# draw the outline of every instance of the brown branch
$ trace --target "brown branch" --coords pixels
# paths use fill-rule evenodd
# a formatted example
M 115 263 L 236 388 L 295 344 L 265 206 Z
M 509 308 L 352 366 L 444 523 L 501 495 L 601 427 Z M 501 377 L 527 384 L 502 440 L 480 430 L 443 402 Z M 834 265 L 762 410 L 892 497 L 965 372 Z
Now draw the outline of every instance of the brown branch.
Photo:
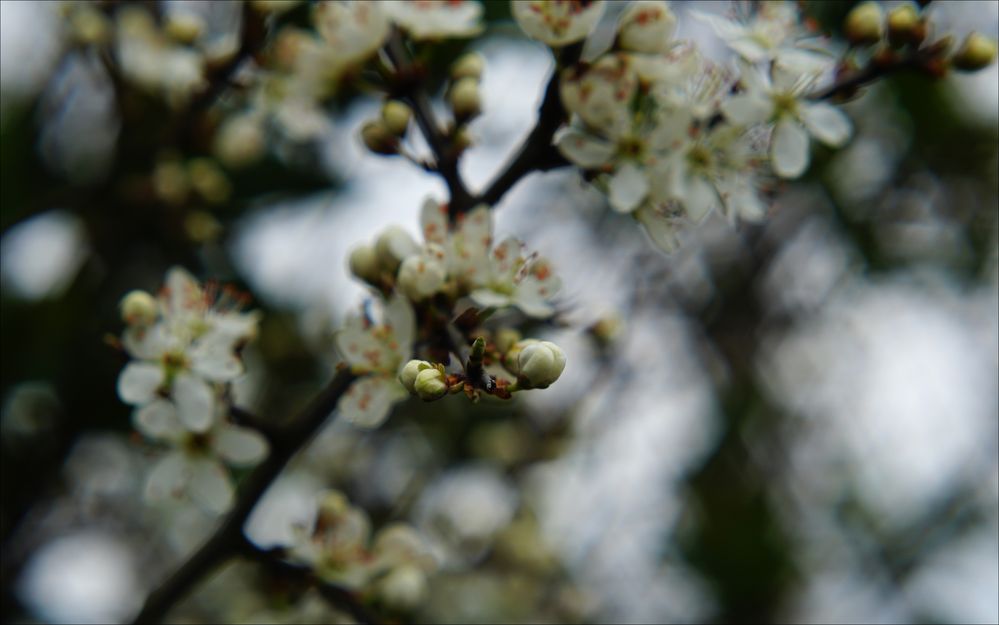
M 917 71 L 937 77 L 941 76 L 946 70 L 943 59 L 949 45 L 949 41 L 941 40 L 924 47 L 902 54 L 887 49 L 872 58 L 864 68 L 840 76 L 833 84 L 810 95 L 809 99 L 816 100 L 845 98 L 852 97 L 863 86 L 892 74 L 907 70 Z
M 284 549 L 262 549 L 243 537 L 239 547 L 239 554 L 249 560 L 259 563 L 270 573 L 282 579 L 288 579 L 313 586 L 333 608 L 348 614 L 360 624 L 374 624 L 379 622 L 365 607 L 356 593 L 339 585 L 327 582 L 316 576 L 312 568 L 284 560 Z
M 236 554 L 246 540 L 242 534 L 243 525 L 261 497 L 281 472 L 291 458 L 317 431 L 325 422 L 341 397 L 355 378 L 347 369 L 342 369 L 308 406 L 285 426 L 275 431 L 271 438 L 270 454 L 264 462 L 253 470 L 242 484 L 234 505 L 210 538 L 182 565 L 148 596 L 134 623 L 159 623 L 168 611 L 196 584 L 215 567 Z

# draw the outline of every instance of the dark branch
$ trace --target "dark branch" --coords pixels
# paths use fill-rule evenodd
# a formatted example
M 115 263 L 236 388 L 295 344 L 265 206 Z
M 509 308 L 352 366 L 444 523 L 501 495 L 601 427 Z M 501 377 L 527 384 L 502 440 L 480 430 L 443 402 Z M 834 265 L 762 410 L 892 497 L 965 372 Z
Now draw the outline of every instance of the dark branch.
M 835 83 L 810 95 L 809 99 L 815 100 L 847 98 L 854 96 L 860 88 L 883 77 L 906 70 L 917 71 L 937 77 L 941 76 L 946 68 L 942 60 L 948 44 L 944 41 L 938 41 L 924 48 L 915 50 L 902 54 L 887 50 L 870 60 L 864 68 L 840 76 Z
M 285 426 L 275 431 L 272 437 L 270 454 L 264 462 L 251 472 L 242 484 L 234 506 L 210 538 L 178 569 L 150 594 L 140 612 L 134 619 L 135 624 L 160 622 L 168 611 L 203 577 L 218 565 L 237 553 L 245 541 L 242 532 L 243 525 L 261 497 L 292 457 L 316 432 L 335 408 L 338 401 L 356 377 L 346 369 L 342 369 L 310 404 Z
M 240 555 L 265 567 L 267 571 L 282 579 L 295 581 L 315 587 L 328 603 L 337 610 L 347 613 L 360 624 L 374 624 L 378 621 L 366 608 L 355 593 L 341 586 L 327 582 L 317 577 L 310 567 L 289 562 L 284 559 L 283 549 L 261 549 L 244 537 L 239 547 Z

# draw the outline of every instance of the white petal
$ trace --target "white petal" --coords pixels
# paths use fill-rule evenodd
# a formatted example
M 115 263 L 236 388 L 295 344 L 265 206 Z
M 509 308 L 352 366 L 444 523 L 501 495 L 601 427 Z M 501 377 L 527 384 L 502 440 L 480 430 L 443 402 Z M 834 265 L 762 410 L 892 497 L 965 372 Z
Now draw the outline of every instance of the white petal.
M 715 188 L 701 176 L 696 175 L 687 178 L 683 203 L 688 216 L 695 222 L 700 222 L 719 204 L 719 198 Z
M 260 433 L 253 429 L 231 425 L 221 425 L 213 434 L 213 448 L 219 456 L 231 465 L 240 466 L 252 466 L 257 464 L 265 458 L 269 449 L 268 442 Z
M 226 512 L 231 506 L 234 494 L 232 480 L 227 470 L 217 460 L 206 458 L 191 459 L 191 474 L 188 486 L 188 491 L 192 500 L 208 512 L 219 514 Z
M 612 208 L 619 212 L 627 213 L 632 211 L 647 197 L 649 190 L 649 183 L 641 169 L 632 163 L 627 163 L 618 170 L 611 179 L 609 185 L 609 200 Z
M 470 298 L 478 305 L 483 308 L 488 307 L 501 308 L 512 304 L 510 296 L 485 288 L 475 290 L 470 294 Z
M 411 355 L 413 342 L 415 334 L 415 318 L 413 309 L 408 300 L 397 293 L 389 301 L 385 309 L 385 325 L 390 328 L 397 344 L 396 353 L 406 359 Z
M 431 198 L 427 198 L 424 202 L 421 211 L 421 225 L 425 241 L 429 243 L 435 243 L 444 246 L 446 244 L 448 229 L 448 211 L 447 206 L 436 201 Z
M 185 427 L 194 432 L 205 432 L 210 428 L 214 417 L 215 400 L 213 391 L 207 382 L 197 376 L 187 373 L 181 373 L 174 381 L 171 396 L 176 404 L 179 418 L 181 422 Z
M 174 314 L 187 311 L 193 308 L 199 308 L 203 302 L 201 287 L 191 274 L 181 267 L 172 267 L 168 272 L 165 284 L 168 310 Z
M 190 476 L 190 467 L 188 458 L 184 452 L 176 450 L 169 453 L 157 462 L 150 473 L 145 484 L 144 495 L 148 502 L 159 502 L 171 499 L 177 499 L 182 496 Z
M 848 116 L 840 109 L 827 103 L 820 102 L 803 106 L 801 110 L 801 119 L 811 134 L 822 142 L 832 147 L 838 147 L 844 144 L 850 137 L 852 130 L 852 124 Z
M 758 42 L 750 38 L 741 38 L 728 41 L 729 47 L 742 57 L 747 60 L 754 63 L 764 60 L 770 56 L 771 50 Z
M 164 380 L 164 372 L 161 366 L 147 362 L 132 362 L 127 365 L 118 378 L 117 387 L 119 396 L 124 402 L 135 405 L 148 403 L 157 397 L 157 391 Z
M 184 435 L 185 431 L 178 418 L 175 406 L 172 402 L 162 399 L 155 400 L 136 410 L 133 414 L 133 424 L 136 429 L 147 437 L 159 440 L 177 441 Z
M 801 175 L 808 166 L 809 158 L 809 150 L 808 134 L 802 126 L 792 119 L 785 117 L 778 122 L 773 134 L 771 148 L 772 168 L 777 175 L 784 178 L 795 178 Z
M 734 95 L 722 101 L 721 109 L 725 116 L 733 123 L 739 125 L 749 125 L 766 121 L 770 118 L 774 110 L 773 102 L 769 99 L 760 95 L 751 93 L 744 93 Z
M 204 337 L 188 352 L 192 370 L 207 379 L 217 381 L 231 381 L 243 373 L 243 368 L 242 364 L 233 351 L 233 342 L 226 337 L 212 334 Z
M 638 209 L 634 214 L 637 220 L 644 226 L 647 233 L 655 245 L 664 252 L 671 253 L 679 247 L 679 238 L 677 234 L 679 227 L 679 220 L 662 212 L 656 210 L 650 206 L 646 205 Z
M 338 403 L 338 409 L 344 418 L 357 426 L 367 428 L 375 428 L 382 424 L 388 416 L 392 406 L 396 402 L 406 397 L 406 391 L 394 377 L 376 376 L 368 376 L 354 382 Z
M 614 154 L 615 148 L 613 144 L 597 137 L 574 128 L 566 128 L 555 135 L 555 143 L 562 154 L 573 163 L 585 169 L 591 169 L 596 168 L 608 162 Z

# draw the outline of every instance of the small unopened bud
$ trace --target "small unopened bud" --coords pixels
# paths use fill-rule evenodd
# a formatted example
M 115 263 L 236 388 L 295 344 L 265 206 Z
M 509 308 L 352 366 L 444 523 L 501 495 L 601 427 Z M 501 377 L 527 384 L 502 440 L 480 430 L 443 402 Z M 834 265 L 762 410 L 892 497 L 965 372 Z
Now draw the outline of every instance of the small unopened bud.
M 965 39 L 959 49 L 951 59 L 952 65 L 957 69 L 965 71 L 975 71 L 985 68 L 995 60 L 997 53 L 997 45 L 996 41 L 977 32 L 972 32 Z
M 411 393 L 415 393 L 414 387 L 418 374 L 422 371 L 433 368 L 433 364 L 422 360 L 412 359 L 406 363 L 399 375 L 399 382 Z
M 844 34 L 849 41 L 856 45 L 870 45 L 880 41 L 884 33 L 884 15 L 882 7 L 876 2 L 870 1 L 855 6 L 848 14 L 844 23 Z
M 484 69 L 484 59 L 480 54 L 473 52 L 462 54 L 452 65 L 450 70 L 451 78 L 456 81 L 465 78 L 470 78 L 479 79 Z
M 420 301 L 436 293 L 443 285 L 447 276 L 445 266 L 430 255 L 422 254 L 415 254 L 404 259 L 399 269 L 397 280 L 397 285 L 400 291 L 413 301 Z
M 481 111 L 481 103 L 478 80 L 474 78 L 469 77 L 460 79 L 453 84 L 448 95 L 449 103 L 456 118 L 460 120 L 468 120 L 478 115 Z
M 209 212 L 201 210 L 193 210 L 186 215 L 184 219 L 184 228 L 187 235 L 190 240 L 197 243 L 204 243 L 214 241 L 220 236 L 223 231 L 223 227 L 219 221 Z
M 676 17 L 669 8 L 667 2 L 660 0 L 640 0 L 629 4 L 622 13 L 619 25 L 618 44 L 621 49 L 640 53 L 657 54 L 664 52 L 672 45 L 672 38 L 677 22 Z
M 897 46 L 908 44 L 918 45 L 925 38 L 926 30 L 924 25 L 915 6 L 910 3 L 905 3 L 894 8 L 888 13 L 887 22 L 888 37 L 891 44 Z
M 257 162 L 264 154 L 266 143 L 263 127 L 260 120 L 257 116 L 249 114 L 242 114 L 227 119 L 219 129 L 215 137 L 214 146 L 214 154 L 225 166 L 231 169 L 239 169 Z
M 110 39 L 111 27 L 109 19 L 99 10 L 85 4 L 80 4 L 72 11 L 70 21 L 71 35 L 81 44 L 98 44 L 106 42 Z
M 504 354 L 508 352 L 514 344 L 521 340 L 521 335 L 519 331 L 511 328 L 502 328 L 496 332 L 494 341 L 496 348 L 500 353 Z
M 169 204 L 178 205 L 183 204 L 187 198 L 190 188 L 190 183 L 187 172 L 182 164 L 175 160 L 169 159 L 160 161 L 155 167 L 152 180 L 155 193 L 161 200 Z
M 121 301 L 120 308 L 123 321 L 129 325 L 140 326 L 146 326 L 150 325 L 155 321 L 157 314 L 157 305 L 155 299 L 147 292 L 140 290 L 133 290 L 126 294 Z
M 398 139 L 389 129 L 385 122 L 380 119 L 368 121 L 362 126 L 361 133 L 361 137 L 366 147 L 377 154 L 388 155 L 394 155 L 398 153 L 398 147 L 399 143 Z
M 209 203 L 216 204 L 223 203 L 229 199 L 232 189 L 230 182 L 224 173 L 214 160 L 207 158 L 194 158 L 188 164 L 188 174 L 191 185 L 200 196 Z
M 533 388 L 545 388 L 556 381 L 563 371 L 566 363 L 566 358 L 563 351 L 556 345 L 548 341 L 540 341 L 523 347 L 518 355 L 519 379 L 524 380 Z
M 375 245 L 375 249 L 380 265 L 388 272 L 395 274 L 403 260 L 412 255 L 419 253 L 420 247 L 408 232 L 399 226 L 393 225 L 384 230 L 378 238 Z
M 351 508 L 349 501 L 344 494 L 338 491 L 328 491 L 319 502 L 319 511 L 318 511 L 320 522 L 324 522 L 328 523 L 346 514 Z
M 410 107 L 401 101 L 395 100 L 388 100 L 384 104 L 381 110 L 381 118 L 388 131 L 394 135 L 401 137 L 405 134 L 412 117 L 412 111 Z
M 418 567 L 412 564 L 405 564 L 395 568 L 382 579 L 378 586 L 378 594 L 388 607 L 398 611 L 410 611 L 416 609 L 426 599 L 429 588 L 425 573 Z
M 433 401 L 442 397 L 448 392 L 448 386 L 446 376 L 442 368 L 431 365 L 431 367 L 423 369 L 417 373 L 413 386 L 413 390 L 420 399 L 427 401 Z
M 168 14 L 166 18 L 165 29 L 166 34 L 171 38 L 180 43 L 187 44 L 193 43 L 205 30 L 205 22 L 199 15 L 185 11 L 176 11 Z
M 349 257 L 349 267 L 352 273 L 360 279 L 373 285 L 377 284 L 380 276 L 380 266 L 378 256 L 373 245 L 362 245 L 353 249 Z

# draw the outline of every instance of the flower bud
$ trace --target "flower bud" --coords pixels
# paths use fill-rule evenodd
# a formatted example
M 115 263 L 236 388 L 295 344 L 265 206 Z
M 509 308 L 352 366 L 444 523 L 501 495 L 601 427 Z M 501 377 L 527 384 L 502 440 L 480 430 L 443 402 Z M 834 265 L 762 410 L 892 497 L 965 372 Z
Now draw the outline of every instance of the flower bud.
M 433 368 L 433 364 L 422 360 L 412 359 L 406 363 L 399 375 L 399 382 L 411 393 L 415 393 L 415 384 L 418 374 L 425 370 Z
M 445 282 L 447 274 L 445 266 L 432 255 L 424 254 L 416 254 L 404 259 L 399 269 L 397 280 L 397 285 L 400 291 L 413 301 L 420 301 L 436 293 Z
M 995 60 L 997 53 L 997 42 L 977 32 L 972 32 L 965 39 L 959 49 L 951 59 L 953 67 L 960 70 L 969 71 L 974 71 L 985 68 Z
M 469 78 L 480 79 L 484 66 L 484 59 L 479 53 L 471 52 L 463 55 L 456 60 L 452 65 L 450 70 L 451 78 L 456 81 L 465 78 Z
M 209 212 L 201 210 L 195 210 L 190 212 L 185 216 L 183 224 L 185 232 L 190 240 L 197 243 L 205 243 L 217 240 L 223 231 L 223 227 L 219 221 Z
M 391 570 L 378 584 L 378 593 L 387 606 L 394 610 L 401 611 L 410 611 L 416 609 L 426 598 L 428 594 L 428 585 L 425 573 L 418 567 L 412 564 L 405 564 Z
M 72 36 L 81 44 L 99 44 L 107 42 L 110 38 L 111 32 L 111 25 L 109 19 L 99 10 L 85 4 L 80 4 L 72 12 L 69 21 Z
M 856 45 L 867 45 L 876 43 L 880 41 L 884 32 L 884 16 L 882 8 L 877 2 L 869 1 L 855 6 L 848 14 L 844 23 L 844 34 L 849 41 Z
M 216 204 L 223 203 L 229 199 L 232 189 L 230 182 L 224 173 L 214 160 L 207 158 L 195 158 L 188 162 L 188 174 L 191 185 L 200 196 L 209 203 Z
M 511 328 L 502 328 L 496 332 L 494 341 L 496 348 L 499 352 L 504 354 L 510 351 L 510 350 L 514 344 L 521 340 L 521 335 L 519 331 Z
M 376 241 L 375 250 L 381 267 L 387 271 L 394 274 L 404 259 L 419 252 L 420 248 L 408 232 L 401 227 L 393 225 L 383 231 Z
M 157 304 L 153 296 L 146 292 L 141 290 L 133 290 L 126 294 L 121 301 L 120 306 L 123 321 L 129 325 L 144 326 L 150 325 L 155 321 L 157 314 Z
M 460 120 L 465 120 L 470 119 L 478 115 L 481 111 L 481 103 L 478 80 L 474 78 L 467 77 L 457 80 L 452 86 L 448 95 L 448 101 L 456 118 Z
M 502 364 L 507 370 L 516 375 L 519 375 L 520 371 L 519 356 L 522 350 L 529 345 L 538 343 L 537 339 L 524 339 L 516 342 L 505 351 Z
M 621 15 L 618 30 L 618 45 L 622 50 L 651 54 L 664 53 L 671 45 L 671 39 L 676 27 L 677 19 L 664 0 L 639 0 L 628 5 Z
M 370 245 L 361 245 L 352 250 L 349 257 L 349 267 L 352 273 L 360 279 L 370 284 L 375 285 L 379 282 L 380 270 L 379 260 L 374 246 Z
M 410 107 L 401 101 L 395 100 L 388 100 L 383 105 L 381 112 L 381 119 L 388 131 L 394 135 L 400 137 L 405 134 L 412 117 L 412 111 Z
M 266 145 L 263 127 L 258 117 L 250 114 L 241 114 L 227 119 L 218 130 L 214 142 L 214 154 L 225 166 L 231 169 L 239 169 L 252 164 L 260 160 L 264 153 Z
M 442 368 L 432 366 L 419 371 L 413 385 L 414 392 L 424 401 L 433 401 L 442 397 L 447 394 L 448 388 L 446 376 Z
M 395 155 L 398 151 L 398 138 L 393 134 L 382 119 L 368 121 L 362 126 L 361 133 L 362 140 L 368 149 L 378 154 L 387 155 Z
M 888 37 L 891 44 L 897 46 L 910 43 L 916 45 L 922 41 L 926 34 L 926 30 L 915 6 L 910 3 L 905 3 L 894 8 L 888 13 L 887 22 Z
M 168 36 L 179 43 L 190 44 L 194 42 L 205 30 L 205 22 L 199 15 L 185 11 L 176 11 L 168 14 L 166 18 L 165 31 Z
M 351 506 L 345 495 L 338 491 L 332 490 L 325 493 L 319 503 L 318 511 L 320 522 L 325 523 L 329 523 L 349 512 Z
M 556 381 L 560 376 L 565 367 L 566 359 L 563 351 L 556 345 L 548 341 L 540 341 L 523 347 L 518 356 L 519 379 L 527 381 L 534 388 L 545 388 Z
M 163 202 L 174 205 L 182 205 L 187 198 L 190 188 L 190 183 L 187 172 L 181 163 L 172 159 L 165 159 L 157 163 L 153 172 L 152 181 L 155 193 Z

